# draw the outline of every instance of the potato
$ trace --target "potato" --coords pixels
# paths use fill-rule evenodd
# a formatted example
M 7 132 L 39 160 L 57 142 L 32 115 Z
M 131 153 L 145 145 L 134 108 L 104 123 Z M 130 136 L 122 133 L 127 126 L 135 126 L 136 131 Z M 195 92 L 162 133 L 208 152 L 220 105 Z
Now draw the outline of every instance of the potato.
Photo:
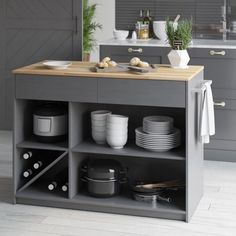
M 107 63 L 112 60 L 111 59 L 110 57 L 105 57 L 102 61 L 102 62 Z
M 118 64 L 114 61 L 110 61 L 107 63 L 109 67 L 116 67 L 117 65 Z
M 149 63 L 147 62 L 141 62 L 143 61 L 139 62 L 138 66 L 142 68 L 146 68 L 149 67 Z
M 107 68 L 108 66 L 108 64 L 104 62 L 101 62 L 96 65 L 100 68 Z
M 138 64 L 142 61 L 137 57 L 135 57 L 130 60 L 130 65 L 133 66 L 138 66 Z

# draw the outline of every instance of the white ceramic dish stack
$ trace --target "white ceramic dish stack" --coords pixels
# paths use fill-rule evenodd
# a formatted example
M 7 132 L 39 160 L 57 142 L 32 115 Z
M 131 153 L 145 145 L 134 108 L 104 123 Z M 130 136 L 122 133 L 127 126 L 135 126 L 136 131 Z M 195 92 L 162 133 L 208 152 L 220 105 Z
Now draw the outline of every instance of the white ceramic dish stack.
M 163 152 L 168 151 L 181 145 L 181 133 L 179 129 L 175 128 L 173 124 L 174 122 L 173 118 L 165 116 L 148 116 L 150 117 L 145 117 L 143 120 L 143 127 L 140 127 L 135 130 L 136 138 L 136 145 L 151 151 L 159 152 Z
M 127 142 L 128 136 L 128 117 L 120 115 L 113 114 L 109 114 L 107 117 L 106 130 L 106 140 L 107 142 L 112 148 L 117 149 L 122 149 Z
M 99 110 L 97 111 L 91 112 L 91 125 L 92 137 L 97 144 L 105 144 L 106 142 L 106 123 L 107 117 L 110 113 L 111 115 L 111 111 L 105 110 Z

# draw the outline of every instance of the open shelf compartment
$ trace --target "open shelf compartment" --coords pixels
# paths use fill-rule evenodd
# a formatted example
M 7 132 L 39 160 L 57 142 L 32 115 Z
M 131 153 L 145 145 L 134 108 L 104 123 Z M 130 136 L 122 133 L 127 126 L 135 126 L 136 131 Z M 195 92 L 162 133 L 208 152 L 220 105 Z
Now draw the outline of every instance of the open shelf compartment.
M 73 152 L 83 153 L 116 155 L 120 156 L 141 157 L 165 159 L 178 160 L 186 160 L 185 139 L 185 109 L 181 108 L 150 107 L 144 107 L 119 105 L 93 104 L 71 103 L 69 111 L 70 111 L 70 147 Z M 165 115 L 170 116 L 174 118 L 174 123 L 175 127 L 180 128 L 182 137 L 182 145 L 179 147 L 171 150 L 167 152 L 152 152 L 139 147 L 135 143 L 135 128 L 142 126 L 142 121 L 145 116 L 149 116 L 151 115 Z M 94 142 L 91 137 L 91 121 L 90 112 L 97 110 L 110 110 L 114 114 L 119 114 L 124 115 L 129 117 L 128 136 L 128 142 L 123 149 L 119 150 L 113 149 L 107 145 L 99 145 Z
M 46 150 L 57 150 L 64 151 L 68 150 L 68 138 L 65 139 L 65 141 L 52 143 L 46 143 L 38 142 L 36 137 L 33 133 L 33 112 L 36 107 L 42 104 L 44 104 L 48 101 L 28 100 L 24 100 L 18 99 L 20 100 L 16 100 L 16 102 L 15 109 L 16 107 L 15 116 L 15 126 L 17 126 L 17 129 L 15 129 L 15 135 L 14 140 L 16 147 L 21 148 L 32 148 Z M 63 102 L 64 105 L 68 107 L 68 103 Z
M 172 193 L 173 202 L 169 203 L 163 202 L 158 202 L 155 204 L 143 202 L 139 202 L 133 199 L 132 192 L 129 187 L 132 182 L 137 181 L 143 181 L 148 183 L 152 182 L 152 183 L 174 179 L 181 179 L 185 180 L 185 162 L 179 162 L 178 160 L 156 159 L 145 159 L 137 157 L 136 158 L 132 157 L 121 158 L 121 156 L 113 155 L 103 155 L 79 153 L 72 153 L 70 160 L 70 177 L 75 180 L 70 193 L 70 201 L 74 202 L 80 205 L 85 205 L 88 209 L 106 212 L 117 212 L 124 214 L 150 216 L 164 218 L 169 218 L 183 220 L 185 219 L 186 209 L 186 196 L 185 189 Z M 84 173 L 82 170 L 83 166 L 89 161 L 96 158 L 103 159 L 113 159 L 119 161 L 124 168 L 128 170 L 128 182 L 123 186 L 123 190 L 121 194 L 110 198 L 96 198 L 89 195 L 87 191 L 87 186 L 82 180 Z

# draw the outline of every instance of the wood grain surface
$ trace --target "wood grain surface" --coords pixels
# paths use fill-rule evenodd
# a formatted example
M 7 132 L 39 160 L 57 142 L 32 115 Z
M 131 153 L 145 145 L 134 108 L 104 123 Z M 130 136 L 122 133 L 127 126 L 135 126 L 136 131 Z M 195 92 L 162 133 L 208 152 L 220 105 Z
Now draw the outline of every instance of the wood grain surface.
M 174 69 L 167 65 L 156 65 L 158 68 L 154 71 L 147 73 L 136 73 L 128 71 L 114 72 L 109 73 L 95 72 L 91 69 L 97 64 L 95 63 L 74 61 L 71 66 L 66 69 L 59 70 L 51 69 L 46 68 L 41 62 L 31 65 L 17 69 L 12 72 L 15 74 L 27 74 L 38 75 L 61 76 L 71 76 L 78 77 L 101 78 L 108 78 L 125 79 L 148 80 L 162 80 L 183 81 L 187 81 L 191 80 L 191 79 L 205 68 L 202 66 L 191 66 L 187 69 Z

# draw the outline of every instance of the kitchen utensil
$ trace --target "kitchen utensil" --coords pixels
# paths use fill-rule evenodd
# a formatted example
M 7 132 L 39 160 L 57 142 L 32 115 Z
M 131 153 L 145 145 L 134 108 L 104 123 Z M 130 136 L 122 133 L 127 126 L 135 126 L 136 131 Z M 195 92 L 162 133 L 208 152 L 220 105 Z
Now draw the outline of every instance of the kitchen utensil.
M 107 116 L 106 133 L 106 140 L 107 142 L 112 148 L 117 149 L 122 149 L 127 142 L 128 136 L 128 120 L 129 118 L 125 116 L 113 114 L 111 114 Z
M 160 194 L 150 193 L 146 193 L 140 194 L 142 193 L 133 192 L 133 196 L 136 201 L 151 203 L 154 203 L 158 201 L 164 201 L 169 203 L 173 200 L 169 197 L 161 196 Z
M 174 20 L 173 23 L 177 23 L 179 20 L 181 16 L 179 13 Z
M 94 141 L 98 144 L 105 144 L 106 142 L 106 123 L 107 117 L 110 113 L 111 115 L 111 111 L 105 110 L 99 110 L 91 112 L 91 125 L 92 137 Z
M 125 183 L 126 181 L 126 172 L 122 166 L 121 163 L 115 160 L 109 159 L 97 159 L 89 162 L 87 166 L 85 166 L 82 170 L 85 174 L 85 175 L 82 180 L 87 182 L 88 193 L 92 196 L 97 197 L 111 197 L 120 193 L 121 189 L 121 184 Z
M 149 117 L 144 117 L 143 122 L 143 131 L 150 134 L 168 134 L 172 132 L 173 132 L 173 124 L 174 120 L 172 117 L 164 116 L 147 116 Z
M 184 186 L 184 181 L 180 180 L 170 180 L 172 181 L 167 181 L 151 184 L 138 184 L 134 187 L 138 188 L 147 189 L 164 188 L 182 187 Z
M 150 151 L 161 152 L 168 151 L 179 146 L 181 143 L 181 134 L 179 129 L 174 128 L 172 133 L 166 134 L 164 135 L 163 133 L 162 135 L 158 134 L 152 134 L 146 133 L 144 132 L 142 127 L 135 129 L 136 139 L 135 141 L 137 146 L 139 146 L 146 149 Z
M 166 41 L 167 40 L 166 27 L 166 21 L 153 21 L 153 29 L 156 36 L 158 38 L 162 41 Z
M 126 144 L 128 139 L 128 135 L 126 134 L 124 135 L 106 135 L 106 140 L 109 145 L 114 149 L 122 149 L 125 145 Z
M 39 106 L 34 110 L 33 115 L 33 132 L 34 134 L 40 142 L 56 142 L 61 141 L 65 139 L 68 132 L 68 112 L 66 107 L 65 106 L 58 103 L 46 103 L 44 104 Z
M 48 68 L 51 69 L 64 69 L 68 68 L 71 64 L 72 66 L 72 62 L 68 61 L 56 61 L 53 60 L 49 61 L 43 62 L 43 65 Z
M 128 37 L 129 33 L 129 31 L 127 30 L 118 30 L 114 29 L 113 31 L 113 35 L 115 39 L 120 40 L 124 40 Z

